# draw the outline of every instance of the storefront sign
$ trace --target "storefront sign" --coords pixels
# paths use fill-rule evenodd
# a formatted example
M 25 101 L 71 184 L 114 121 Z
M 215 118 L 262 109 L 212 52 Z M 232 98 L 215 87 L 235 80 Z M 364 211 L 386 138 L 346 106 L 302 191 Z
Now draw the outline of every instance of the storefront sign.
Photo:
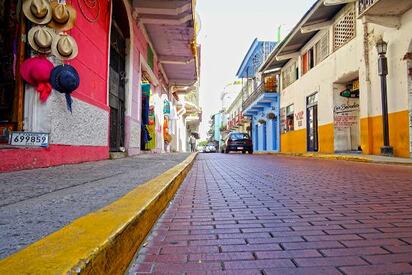
M 281 132 L 284 133 L 287 131 L 286 116 L 286 110 L 285 108 L 281 108 L 280 111 L 280 122 Z
M 10 145 L 21 146 L 27 146 L 44 147 L 48 147 L 49 138 L 49 134 L 47 133 L 22 132 L 12 132 L 9 139 L 9 143 Z
M 338 105 L 334 107 L 334 112 L 335 114 L 340 113 L 344 113 L 348 112 L 359 111 L 359 104 L 355 102 L 353 103 L 346 104 L 348 103 L 346 103 Z
M 354 103 L 348 104 L 344 103 L 346 104 L 341 104 L 334 107 L 334 122 L 335 128 L 339 129 L 343 129 L 350 128 L 355 125 L 359 124 L 359 105 L 358 103 Z
M 342 113 L 344 114 L 335 115 L 335 119 L 334 124 L 335 122 L 335 128 L 343 129 L 353 127 L 351 126 L 357 125 L 359 119 L 358 115 L 350 115 L 346 113 Z
M 304 112 L 305 111 L 301 111 L 295 114 L 295 120 L 297 121 L 298 127 L 302 127 L 303 126 Z

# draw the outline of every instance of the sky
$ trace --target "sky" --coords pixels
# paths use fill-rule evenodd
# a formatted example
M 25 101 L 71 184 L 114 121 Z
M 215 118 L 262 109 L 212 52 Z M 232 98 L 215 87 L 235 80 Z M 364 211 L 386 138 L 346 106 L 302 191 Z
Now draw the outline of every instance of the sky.
M 254 39 L 270 41 L 275 41 L 278 26 L 282 24 L 282 38 L 293 28 L 305 13 L 316 0 L 256 0 L 252 1 L 242 0 L 197 0 L 197 9 L 201 22 L 201 29 L 198 36 L 198 41 L 201 45 L 200 105 L 203 110 L 203 116 L 200 131 L 201 138 L 205 140 L 211 115 L 218 112 L 221 108 L 220 96 L 225 85 L 235 80 L 237 71 L 242 61 Z

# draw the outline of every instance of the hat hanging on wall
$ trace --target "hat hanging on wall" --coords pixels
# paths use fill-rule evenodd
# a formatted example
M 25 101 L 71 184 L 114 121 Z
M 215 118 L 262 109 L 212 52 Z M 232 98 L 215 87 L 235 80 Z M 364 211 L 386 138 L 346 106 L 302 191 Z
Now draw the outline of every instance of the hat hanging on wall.
M 20 69 L 20 73 L 23 79 L 31 85 L 35 87 L 36 91 L 40 93 L 40 102 L 46 102 L 52 90 L 52 87 L 50 83 L 50 76 L 54 66 L 46 57 L 42 56 L 35 56 L 24 61 L 21 65 Z
M 51 52 L 51 51 L 53 40 L 55 36 L 56 35 L 54 30 L 48 27 L 44 26 L 35 26 L 29 30 L 28 37 L 28 41 L 33 50 L 37 51 L 37 52 L 46 54 Z
M 67 60 L 72 59 L 76 57 L 78 53 L 78 47 L 76 42 L 74 38 L 67 34 L 59 34 L 54 37 L 52 45 L 52 54 L 58 58 L 62 60 Z
M 51 6 L 48 0 L 24 0 L 22 8 L 25 15 L 30 21 L 36 24 L 42 25 L 47 24 L 51 21 L 52 17 L 52 11 Z
M 55 67 L 51 72 L 50 81 L 53 88 L 59 92 L 65 94 L 67 107 L 70 112 L 72 112 L 72 102 L 71 93 L 79 87 L 80 83 L 80 78 L 78 73 L 74 67 L 70 65 L 66 64 L 67 65 L 60 65 Z
M 52 9 L 52 21 L 47 25 L 58 31 L 67 31 L 73 28 L 75 24 L 77 13 L 75 9 L 69 4 L 64 3 L 60 3 L 56 0 L 52 0 L 50 4 Z

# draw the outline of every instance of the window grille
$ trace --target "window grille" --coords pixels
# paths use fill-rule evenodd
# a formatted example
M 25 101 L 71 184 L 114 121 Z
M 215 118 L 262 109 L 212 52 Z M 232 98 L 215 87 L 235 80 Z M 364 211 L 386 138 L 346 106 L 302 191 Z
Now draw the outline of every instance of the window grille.
M 355 9 L 351 9 L 335 23 L 334 28 L 334 49 L 335 51 L 344 45 L 349 41 L 355 36 Z
M 282 83 L 283 89 L 289 86 L 290 85 L 297 79 L 296 74 L 296 62 L 293 63 L 285 68 L 282 72 Z
M 316 56 L 316 64 L 318 64 L 324 60 L 325 59 L 326 59 L 329 54 L 329 32 L 327 32 L 327 33 L 323 35 L 321 39 L 317 42 L 315 46 Z

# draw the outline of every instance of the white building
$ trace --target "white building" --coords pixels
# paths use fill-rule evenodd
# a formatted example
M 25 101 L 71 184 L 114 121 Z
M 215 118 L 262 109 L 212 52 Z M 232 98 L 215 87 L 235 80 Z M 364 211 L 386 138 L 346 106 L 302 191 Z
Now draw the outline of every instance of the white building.
M 378 56 L 376 44 L 381 38 L 388 43 L 387 57 L 389 74 L 387 78 L 389 123 L 389 139 L 395 156 L 409 157 L 412 147 L 411 139 L 412 85 L 412 53 L 412 1 L 371 0 L 349 1 L 319 0 L 311 8 L 282 43 L 277 46 L 261 69 L 262 72 L 274 69 L 281 69 L 281 119 L 282 125 L 281 152 L 294 152 L 317 151 L 327 153 L 361 151 L 365 154 L 380 154 L 383 141 L 381 86 L 381 79 L 378 73 Z

